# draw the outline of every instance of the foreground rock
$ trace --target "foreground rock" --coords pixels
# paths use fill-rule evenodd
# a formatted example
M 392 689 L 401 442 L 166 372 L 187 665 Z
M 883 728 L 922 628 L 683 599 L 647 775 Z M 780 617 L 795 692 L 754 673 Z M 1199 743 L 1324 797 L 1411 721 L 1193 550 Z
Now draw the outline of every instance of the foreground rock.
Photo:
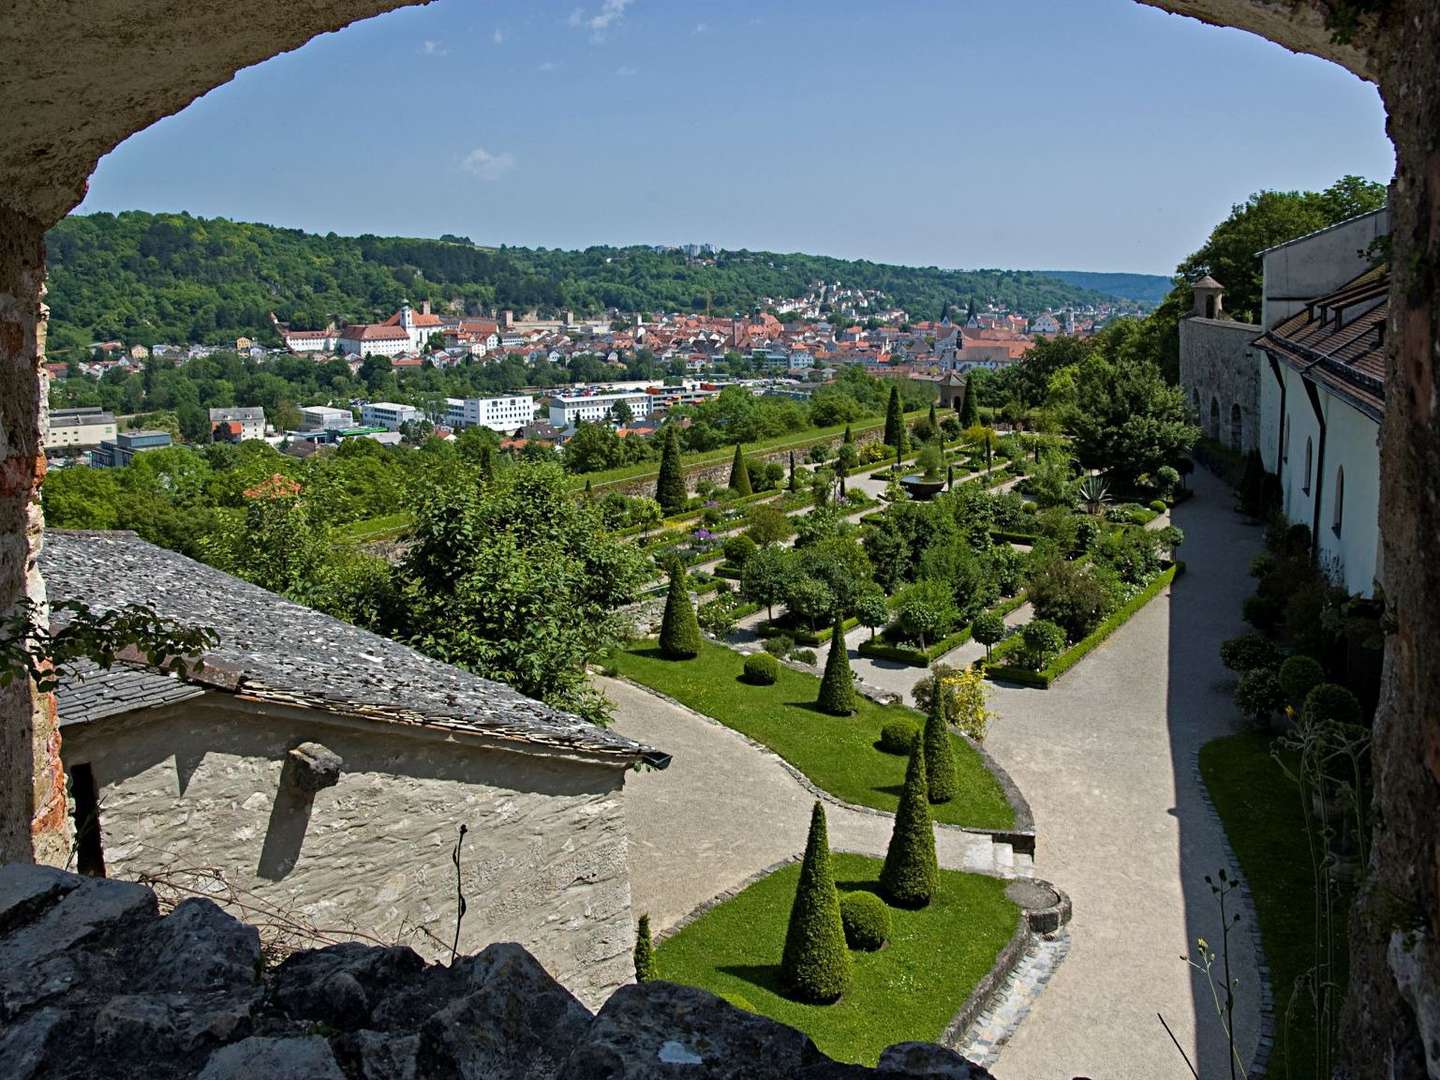
M 447 966 L 426 964 L 410 949 L 346 943 L 293 955 L 271 971 L 263 970 L 259 934 L 206 899 L 188 899 L 162 918 L 152 892 L 138 885 L 82 877 L 45 867 L 0 866 L 0 1076 L 10 1080 L 57 1077 L 231 1080 L 398 1080 L 483 1077 L 487 1080 L 741 1080 L 846 1080 L 853 1077 L 950 1077 L 983 1080 L 991 1074 L 938 1047 L 910 1043 L 887 1050 L 878 1070 L 829 1060 L 803 1033 L 736 1008 L 701 990 L 660 982 L 624 987 L 594 1017 L 519 945 L 496 944 Z

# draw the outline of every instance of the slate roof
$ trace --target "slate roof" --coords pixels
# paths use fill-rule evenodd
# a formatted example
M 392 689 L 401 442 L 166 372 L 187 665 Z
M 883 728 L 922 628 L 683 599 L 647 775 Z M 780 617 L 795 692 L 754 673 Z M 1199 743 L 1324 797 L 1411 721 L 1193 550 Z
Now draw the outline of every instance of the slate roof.
M 1388 314 L 1389 268 L 1382 265 L 1366 271 L 1329 294 L 1313 299 L 1307 306 L 1260 336 L 1253 344 L 1341 398 L 1378 423 L 1382 419 L 1384 406 L 1385 351 L 1382 334 Z
M 352 626 L 174 552 L 152 545 L 130 532 L 78 532 L 47 529 L 40 562 L 51 598 L 80 600 L 99 612 L 134 603 L 149 605 L 165 618 L 218 632 L 221 642 L 206 654 L 206 668 L 181 680 L 123 662 L 104 672 L 95 667 L 63 682 L 57 692 L 61 724 L 73 724 L 180 700 L 208 691 L 230 692 L 245 700 L 317 710 L 369 721 L 396 723 L 437 732 L 482 735 L 516 751 L 607 758 L 627 766 L 643 759 L 663 766 L 665 755 L 518 693 L 512 688 L 427 657 L 402 644 Z

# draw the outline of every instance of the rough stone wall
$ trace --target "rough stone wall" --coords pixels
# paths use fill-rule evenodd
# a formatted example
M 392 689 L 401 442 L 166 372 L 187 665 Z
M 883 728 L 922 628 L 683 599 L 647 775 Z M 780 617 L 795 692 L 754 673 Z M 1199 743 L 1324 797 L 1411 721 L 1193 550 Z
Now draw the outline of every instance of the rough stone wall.
M 1259 433 L 1261 356 L 1248 346 L 1261 329 L 1252 324 L 1192 317 L 1180 320 L 1180 382 L 1187 401 L 1194 405 L 1198 397 L 1198 421 L 1205 433 L 1231 446 L 1231 408 L 1237 403 L 1241 410 L 1241 453 L 1256 448 Z M 1218 432 L 1211 429 L 1211 400 L 1218 401 Z
M 1440 396 L 1436 370 L 1440 338 L 1440 48 L 1440 7 L 1431 0 L 1391 0 L 1375 43 L 1388 131 L 1397 152 L 1397 173 L 1391 187 L 1392 241 L 1389 348 L 1381 456 L 1381 544 L 1388 624 L 1381 700 L 1374 726 L 1375 831 L 1371 870 L 1351 921 L 1351 987 L 1345 1017 L 1345 1043 L 1355 1076 L 1440 1076 L 1440 858 L 1440 619 L 1440 562 L 1433 553 L 1440 530 Z
M 434 739 L 337 727 L 242 712 L 223 703 L 208 705 L 201 698 L 163 711 L 65 728 L 64 763 L 90 763 L 99 792 L 107 874 L 121 879 L 208 866 L 219 867 L 232 884 L 310 925 L 410 945 L 429 960 L 448 956 L 455 925 L 456 884 L 451 852 L 461 823 L 469 829 L 462 851 L 462 878 L 468 909 L 461 926 L 460 949 L 468 953 L 495 941 L 519 941 L 581 999 L 594 1006 L 630 977 L 633 936 L 623 795 L 624 771 L 610 766 L 470 747 Z M 287 749 L 311 739 L 345 760 L 337 783 L 306 798 L 282 777 Z
M 46 463 L 42 442 L 45 421 L 47 378 L 42 363 L 47 312 L 43 303 L 45 255 L 42 224 L 10 210 L 0 203 L 0 615 L 8 615 L 24 597 L 37 605 L 40 619 L 46 618 L 46 597 L 38 566 L 43 520 L 39 494 Z M 32 682 L 17 680 L 0 690 L 0 862 L 33 860 L 63 865 L 69 849 L 64 781 L 59 762 L 59 737 L 53 695 L 39 694 Z
M 258 933 L 205 899 L 188 899 L 160 918 L 154 893 L 135 884 L 80 877 L 45 867 L 0 866 L 0 1077 L 10 1080 L 39 1078 L 257 1080 L 395 1080 L 464 1077 L 510 1080 L 842 1080 L 919 1077 L 988 1080 L 989 1072 L 938 1046 L 910 1043 L 887 1048 L 877 1069 L 836 1063 L 798 1031 L 737 1008 L 703 991 L 658 981 L 621 987 L 594 1016 L 520 946 L 501 942 L 449 965 L 427 965 L 412 950 L 348 943 L 293 955 L 271 970 L 264 970 Z

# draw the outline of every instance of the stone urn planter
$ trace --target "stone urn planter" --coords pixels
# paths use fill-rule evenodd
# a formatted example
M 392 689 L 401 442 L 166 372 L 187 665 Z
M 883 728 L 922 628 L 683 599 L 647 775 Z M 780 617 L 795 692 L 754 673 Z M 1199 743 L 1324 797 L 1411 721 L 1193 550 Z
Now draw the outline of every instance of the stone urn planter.
M 899 482 L 913 500 L 924 501 L 932 499 L 944 490 L 945 484 L 944 478 L 927 479 L 921 474 L 911 474 L 901 478 Z

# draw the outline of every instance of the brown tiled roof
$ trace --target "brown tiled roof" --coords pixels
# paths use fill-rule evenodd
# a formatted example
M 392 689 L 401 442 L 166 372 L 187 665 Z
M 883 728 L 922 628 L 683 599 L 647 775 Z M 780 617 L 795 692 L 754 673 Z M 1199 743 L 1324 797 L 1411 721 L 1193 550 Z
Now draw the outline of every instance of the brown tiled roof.
M 347 326 L 339 337 L 347 341 L 408 340 L 409 334 L 403 328 L 389 326 L 382 324 L 363 324 Z
M 1378 422 L 1383 415 L 1384 399 L 1385 356 L 1382 333 L 1388 315 L 1389 267 L 1379 266 L 1366 271 L 1329 294 L 1314 299 L 1304 308 L 1257 338 L 1254 345 L 1319 384 L 1324 386 Z

